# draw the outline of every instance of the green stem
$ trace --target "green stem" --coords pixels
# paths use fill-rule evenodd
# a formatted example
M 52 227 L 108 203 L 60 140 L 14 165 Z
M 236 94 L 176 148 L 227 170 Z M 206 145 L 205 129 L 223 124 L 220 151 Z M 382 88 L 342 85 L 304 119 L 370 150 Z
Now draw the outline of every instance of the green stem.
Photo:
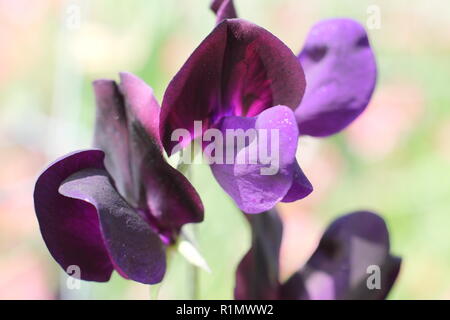
M 191 290 L 190 295 L 192 300 L 198 300 L 200 296 L 199 297 L 200 292 L 199 287 L 199 279 L 200 281 L 199 274 L 199 268 L 194 265 L 191 264 Z
M 159 284 L 151 285 L 150 286 L 150 300 L 158 300 L 159 293 L 162 283 L 157 283 Z
M 188 272 L 190 292 L 190 298 L 193 300 L 198 300 L 200 296 L 199 289 L 199 280 L 200 282 L 199 268 L 193 264 L 189 264 L 189 270 Z M 191 164 L 185 164 L 181 162 L 177 165 L 177 170 L 184 174 L 188 180 L 192 181 L 192 168 Z M 190 226 L 190 234 L 195 242 L 196 236 L 196 229 L 194 225 Z M 195 155 L 194 152 L 191 156 L 192 163 Z
M 191 300 L 198 300 L 200 297 L 200 268 L 195 264 L 186 256 L 185 257 L 188 263 L 187 268 L 187 274 L 188 278 L 187 285 L 189 290 L 188 294 Z M 185 226 L 182 231 L 181 238 L 183 242 L 191 243 L 195 243 L 196 239 L 196 226 L 192 225 Z M 181 254 L 184 255 L 184 253 Z

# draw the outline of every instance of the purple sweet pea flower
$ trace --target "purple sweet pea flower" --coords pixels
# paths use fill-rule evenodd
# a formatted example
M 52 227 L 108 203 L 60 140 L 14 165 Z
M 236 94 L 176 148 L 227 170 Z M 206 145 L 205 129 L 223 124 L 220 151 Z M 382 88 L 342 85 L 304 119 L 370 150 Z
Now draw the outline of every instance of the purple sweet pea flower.
M 377 76 L 377 70 L 375 57 L 370 46 L 367 34 L 362 24 L 350 19 L 328 19 L 320 22 L 313 27 L 307 37 L 306 42 L 298 57 L 304 69 L 307 84 L 305 94 L 301 102 L 295 110 L 295 114 L 299 127 L 300 134 L 321 137 L 332 135 L 344 129 L 364 111 L 369 102 L 375 87 Z M 238 17 L 232 0 L 214 0 L 210 8 L 217 14 L 217 22 Z
M 295 273 L 284 283 L 280 283 L 278 262 L 282 236 L 282 223 L 277 213 L 273 211 L 257 216 L 249 216 L 249 221 L 252 228 L 253 236 L 252 246 L 237 268 L 235 299 L 336 299 L 362 299 L 366 300 L 385 299 L 397 278 L 400 269 L 401 259 L 390 254 L 389 234 L 385 223 L 381 217 L 373 213 L 365 211 L 356 212 L 340 217 L 331 224 L 325 232 L 315 252 L 302 269 Z
M 190 132 L 190 137 L 180 142 L 185 146 L 198 137 L 194 124 L 197 120 L 202 122 L 201 135 L 209 129 L 215 129 L 225 137 L 228 131 L 240 129 L 245 130 L 254 129 L 269 132 L 279 132 L 278 149 L 278 170 L 274 174 L 266 175 L 260 173 L 266 164 L 260 161 L 254 164 L 247 163 L 243 164 L 236 161 L 239 155 L 245 152 L 252 156 L 252 141 L 246 140 L 244 148 L 236 150 L 234 160 L 229 163 L 216 163 L 210 166 L 216 179 L 222 187 L 234 200 L 241 210 L 247 213 L 260 213 L 271 209 L 280 201 L 291 202 L 305 197 L 312 191 L 312 187 L 300 168 L 295 157 L 299 133 L 293 110 L 297 107 L 301 100 L 305 89 L 305 78 L 300 62 L 290 49 L 276 37 L 264 29 L 242 19 L 232 19 L 221 21 L 192 54 L 170 83 L 165 93 L 163 101 L 160 128 L 161 139 L 167 153 L 171 154 L 180 141 L 173 141 L 172 133 L 179 128 Z M 219 2 L 214 6 L 223 17 L 235 14 L 231 1 L 225 1 L 221 7 Z M 258 151 L 263 148 L 259 143 L 261 137 L 257 136 Z M 269 139 L 269 144 L 275 145 L 274 140 Z
M 81 279 L 93 281 L 108 281 L 114 269 L 124 277 L 146 284 L 153 284 L 161 281 L 166 270 L 165 248 L 175 242 L 182 226 L 187 223 L 203 221 L 203 206 L 197 193 L 185 177 L 165 161 L 159 137 L 159 106 L 150 87 L 134 75 L 122 72 L 120 85 L 111 80 L 99 80 L 94 82 L 97 107 L 95 138 L 95 149 L 75 152 L 65 156 L 50 165 L 37 180 L 34 193 L 35 209 L 43 238 L 51 254 L 64 270 L 73 264 L 81 269 Z

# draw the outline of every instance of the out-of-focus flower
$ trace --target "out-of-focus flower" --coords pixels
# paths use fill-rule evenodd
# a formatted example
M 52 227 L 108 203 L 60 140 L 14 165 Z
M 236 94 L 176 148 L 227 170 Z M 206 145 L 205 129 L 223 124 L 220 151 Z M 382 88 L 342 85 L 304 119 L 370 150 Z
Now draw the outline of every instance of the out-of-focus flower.
M 186 178 L 165 161 L 159 137 L 159 106 L 150 87 L 137 77 L 123 72 L 119 86 L 113 80 L 99 80 L 94 82 L 97 105 L 95 144 L 99 149 L 80 151 L 67 155 L 50 165 L 39 177 L 34 192 L 35 208 L 42 235 L 51 254 L 64 270 L 75 264 L 81 269 L 81 279 L 96 281 L 108 281 L 113 270 L 125 277 L 142 283 L 151 284 L 161 282 L 166 269 L 165 248 L 175 242 L 182 226 L 187 223 L 203 221 L 203 206 L 198 195 Z
M 305 71 L 307 85 L 304 99 L 296 111 L 296 116 L 299 126 L 300 133 L 313 136 L 327 136 L 337 133 L 346 127 L 364 111 L 368 104 L 374 90 L 377 76 L 377 69 L 374 55 L 370 47 L 367 34 L 362 26 L 357 22 L 350 19 L 332 19 L 322 21 L 313 27 L 308 36 L 304 47 L 299 56 L 302 65 Z
M 315 252 L 302 269 L 295 273 L 284 283 L 280 283 L 278 261 L 283 229 L 281 221 L 276 211 L 272 211 L 262 215 L 248 217 L 252 228 L 253 236 L 252 247 L 238 266 L 235 293 L 235 299 L 385 299 L 398 275 L 401 263 L 401 259 L 390 254 L 389 234 L 385 223 L 381 217 L 373 213 L 365 211 L 356 212 L 340 217 L 331 224 L 325 232 Z
M 240 164 L 236 159 L 240 153 L 252 152 L 251 142 L 246 141 L 246 145 L 234 153 L 234 161 L 211 165 L 212 172 L 219 183 L 245 213 L 258 213 L 271 209 L 277 202 L 284 201 L 291 202 L 305 197 L 312 191 L 312 187 L 300 168 L 295 158 L 299 134 L 293 110 L 301 101 L 305 86 L 304 74 L 298 59 L 279 39 L 264 29 L 241 19 L 222 20 L 198 47 L 170 83 L 165 93 L 162 105 L 161 124 L 161 138 L 166 151 L 171 154 L 180 141 L 172 141 L 172 133 L 178 129 L 186 130 L 192 138 L 184 139 L 180 142 L 185 146 L 198 137 L 195 131 L 195 121 L 202 121 L 201 134 L 208 129 L 215 129 L 225 138 L 227 130 L 252 129 L 270 131 L 279 130 L 279 171 L 272 175 L 261 175 L 260 170 L 263 165 L 259 160 L 257 164 Z
M 330 19 L 319 22 L 311 29 L 304 46 L 298 57 L 305 72 L 306 80 L 306 90 L 301 104 L 295 106 L 295 113 L 301 135 L 307 135 L 321 137 L 332 135 L 342 130 L 361 114 L 367 106 L 374 90 L 377 76 L 377 69 L 374 55 L 370 47 L 368 36 L 362 25 L 352 19 Z M 235 19 L 237 15 L 232 0 L 212 0 L 211 9 L 217 14 L 217 21 L 220 22 L 225 19 Z

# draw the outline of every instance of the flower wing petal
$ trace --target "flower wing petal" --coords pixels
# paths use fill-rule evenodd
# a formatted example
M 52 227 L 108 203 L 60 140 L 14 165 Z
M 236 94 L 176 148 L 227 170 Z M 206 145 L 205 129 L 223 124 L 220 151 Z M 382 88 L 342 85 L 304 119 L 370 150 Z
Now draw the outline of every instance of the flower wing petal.
M 224 190 L 232 197 L 241 210 L 247 213 L 259 213 L 271 209 L 287 195 L 289 200 L 298 199 L 307 195 L 311 192 L 310 185 L 307 179 L 304 185 L 298 184 L 288 196 L 287 192 L 291 189 L 298 165 L 295 156 L 297 148 L 298 130 L 294 115 L 291 109 L 285 106 L 278 106 L 266 110 L 256 117 L 252 118 L 238 117 L 226 117 L 221 125 L 220 129 L 225 137 L 223 157 L 223 163 L 212 163 L 211 168 L 215 177 Z M 239 143 L 243 138 L 247 139 L 245 143 Z
M 102 170 L 104 154 L 99 150 L 85 150 L 69 154 L 51 164 L 39 177 L 36 183 L 34 193 L 34 205 L 42 236 L 51 254 L 66 272 L 69 266 L 75 265 L 79 267 L 81 272 L 81 279 L 92 281 L 108 281 L 113 270 L 113 266 L 111 262 L 103 240 L 96 211 L 89 204 L 64 197 L 57 191 L 63 181 L 72 174 L 84 169 L 91 168 Z
M 137 203 L 139 199 L 135 199 L 133 194 L 134 184 L 132 177 L 130 162 L 130 139 L 128 131 L 127 119 L 124 101 L 123 97 L 118 87 L 114 81 L 102 79 L 94 81 L 93 86 L 96 99 L 96 119 L 94 139 L 94 146 L 105 152 L 105 166 L 113 178 L 118 191 L 127 198 L 130 203 Z
M 70 176 L 61 184 L 59 191 L 62 195 L 72 198 L 72 201 L 80 203 L 88 203 L 97 214 L 103 238 L 110 257 L 116 270 L 125 277 L 146 284 L 152 284 L 159 283 L 162 279 L 166 270 L 165 248 L 158 234 L 150 225 L 145 216 L 141 215 L 122 198 L 114 188 L 106 171 L 102 169 L 94 169 L 90 168 L 79 171 Z

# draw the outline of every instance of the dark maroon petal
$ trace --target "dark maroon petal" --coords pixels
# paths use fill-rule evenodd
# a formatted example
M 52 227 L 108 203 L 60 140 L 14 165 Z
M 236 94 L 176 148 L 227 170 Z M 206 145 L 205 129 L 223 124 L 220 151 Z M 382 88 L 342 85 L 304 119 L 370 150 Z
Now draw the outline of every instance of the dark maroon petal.
M 216 14 L 217 18 L 217 23 L 220 23 L 222 20 L 229 19 L 237 18 L 237 14 L 234 5 L 233 0 L 213 0 L 211 4 L 211 10 Z
M 165 249 L 159 236 L 142 215 L 132 208 L 128 204 L 117 192 L 112 185 L 106 171 L 102 169 L 85 169 L 75 173 L 69 177 L 61 184 L 59 191 L 62 195 L 72 198 L 74 202 L 90 204 L 91 209 L 98 215 L 105 244 L 116 270 L 127 278 L 146 284 L 152 284 L 159 283 L 163 278 L 166 266 Z
M 58 193 L 58 189 L 63 181 L 72 174 L 84 169 L 91 168 L 102 170 L 104 154 L 99 150 L 87 150 L 72 153 L 52 163 L 39 177 L 35 185 L 34 198 L 35 210 L 43 238 L 51 254 L 64 270 L 73 265 L 79 266 L 81 270 L 81 279 L 93 281 L 109 281 L 113 268 L 101 234 L 96 210 L 90 204 L 65 197 Z
M 389 292 L 398 274 L 401 263 L 401 259 L 390 254 L 389 234 L 385 223 L 381 217 L 373 213 L 362 211 L 344 216 L 334 221 L 325 232 L 316 250 L 304 268 L 287 281 L 282 288 L 282 297 L 288 299 L 298 299 L 308 297 L 314 299 L 384 299 Z M 372 283 L 371 276 L 375 274 L 374 267 L 380 269 L 380 288 L 369 289 L 368 282 Z M 306 288 L 307 294 L 302 290 L 295 291 L 294 288 L 302 288 Z
M 250 223 L 252 231 L 252 245 L 250 249 L 238 266 L 236 276 L 235 299 L 241 300 L 246 299 L 261 300 L 274 299 L 278 299 L 279 277 L 279 253 L 281 244 L 283 228 L 282 223 L 276 211 L 272 210 L 258 215 L 246 215 Z
M 305 71 L 307 86 L 304 98 L 296 112 L 297 119 L 301 135 L 326 136 L 334 134 L 343 129 L 362 113 L 370 101 L 375 86 L 377 75 L 377 69 L 374 55 L 370 47 L 367 34 L 362 25 L 355 21 L 348 19 L 333 19 L 323 21 L 314 26 L 310 32 L 299 58 Z
M 97 104 L 95 139 L 94 144 L 106 153 L 105 166 L 113 178 L 117 188 L 130 204 L 137 205 L 144 200 L 139 197 L 143 194 L 141 191 L 142 187 L 140 179 L 141 174 L 140 170 L 142 158 L 141 151 L 137 150 L 135 141 L 136 135 L 147 144 L 151 152 L 161 155 L 159 135 L 159 117 L 160 107 L 153 94 L 153 90 L 143 81 L 130 73 L 120 73 L 121 82 L 119 86 L 112 80 L 98 80 L 94 82 L 94 88 Z
M 133 182 L 132 189 L 133 199 L 136 199 L 136 203 L 130 202 L 134 207 L 146 208 L 147 202 L 147 185 L 144 177 L 153 174 L 157 175 L 162 174 L 157 171 L 148 172 L 149 168 L 151 170 L 154 163 L 165 163 L 159 138 L 159 123 L 160 107 L 153 94 L 153 90 L 141 79 L 129 73 L 121 73 L 119 88 L 123 98 L 127 126 L 129 150 L 127 155 L 129 160 L 131 178 Z
M 139 194 L 145 201 L 138 204 L 143 207 L 148 206 L 152 215 L 157 217 L 161 226 L 168 229 L 174 228 L 179 229 L 184 223 L 201 221 L 203 217 L 203 208 L 198 195 L 185 177 L 166 162 L 163 156 L 159 138 L 159 118 L 160 108 L 153 94 L 153 90 L 139 78 L 129 73 L 121 73 L 120 89 L 124 97 L 130 140 L 130 156 L 132 177 L 136 184 L 135 193 Z
M 96 80 L 93 84 L 96 100 L 96 120 L 94 140 L 94 146 L 99 148 L 106 153 L 105 162 L 105 166 L 115 181 L 115 185 L 118 190 L 130 203 L 134 204 L 138 202 L 133 192 L 134 184 L 131 174 L 129 137 L 125 107 L 122 94 L 120 92 L 118 87 L 114 81 L 110 80 Z
M 255 118 L 235 117 L 226 117 L 220 127 L 221 132 L 225 138 L 224 145 L 225 145 L 224 158 L 228 155 L 230 149 L 225 147 L 234 139 L 234 156 L 232 163 L 212 163 L 211 168 L 215 177 L 224 190 L 232 197 L 241 210 L 247 213 L 259 213 L 271 209 L 285 197 L 293 184 L 294 175 L 296 179 L 296 183 L 287 197 L 291 201 L 304 197 L 311 192 L 311 186 L 304 175 L 297 179 L 298 165 L 295 156 L 297 148 L 298 130 L 294 115 L 290 108 L 283 106 L 278 106 L 266 110 Z M 255 130 L 255 134 L 247 140 L 243 148 L 238 149 L 237 139 L 227 135 L 227 130 L 235 130 L 241 129 L 249 133 L 248 129 Z M 261 160 L 261 152 L 271 156 L 270 164 Z M 267 143 L 262 140 L 264 134 L 267 138 Z M 279 136 L 271 136 L 274 132 Z M 297 182 L 302 179 L 302 183 Z M 278 143 L 274 142 L 278 139 Z
M 311 299 L 305 286 L 304 276 L 301 272 L 296 272 L 290 277 L 288 281 L 287 281 L 279 287 L 279 300 L 309 300 Z M 327 285 L 323 286 L 324 290 L 327 290 Z
M 254 116 L 266 109 L 276 105 L 285 105 L 293 109 L 297 107 L 301 100 L 305 86 L 304 74 L 299 61 L 288 48 L 277 38 L 266 30 L 251 23 L 240 19 L 232 19 L 221 22 L 198 47 L 170 83 L 165 93 L 162 110 L 160 127 L 161 137 L 166 150 L 170 155 L 177 141 L 171 141 L 171 136 L 174 130 L 180 128 L 186 129 L 193 134 L 194 120 L 203 121 L 203 129 L 217 125 L 224 116 Z
M 127 73 L 120 73 L 121 82 L 118 87 L 113 81 L 103 80 L 95 82 L 94 86 L 97 97 L 97 117 L 96 144 L 106 152 L 106 166 L 118 186 L 116 177 L 126 176 L 130 184 L 125 193 L 120 192 L 130 204 L 144 210 L 151 220 L 157 218 L 154 222 L 163 233 L 172 233 L 178 231 L 184 223 L 199 222 L 203 220 L 203 208 L 200 198 L 192 186 L 185 177 L 166 162 L 163 156 L 159 136 L 159 118 L 160 108 L 153 94 L 153 90 L 143 81 L 134 75 Z
M 129 129 L 132 133 L 132 125 L 142 126 L 145 130 L 149 137 L 155 145 L 160 145 L 159 132 L 159 121 L 160 107 L 153 93 L 153 89 L 149 86 L 141 79 L 130 73 L 122 72 L 120 75 L 120 90 L 124 98 L 126 112 Z

